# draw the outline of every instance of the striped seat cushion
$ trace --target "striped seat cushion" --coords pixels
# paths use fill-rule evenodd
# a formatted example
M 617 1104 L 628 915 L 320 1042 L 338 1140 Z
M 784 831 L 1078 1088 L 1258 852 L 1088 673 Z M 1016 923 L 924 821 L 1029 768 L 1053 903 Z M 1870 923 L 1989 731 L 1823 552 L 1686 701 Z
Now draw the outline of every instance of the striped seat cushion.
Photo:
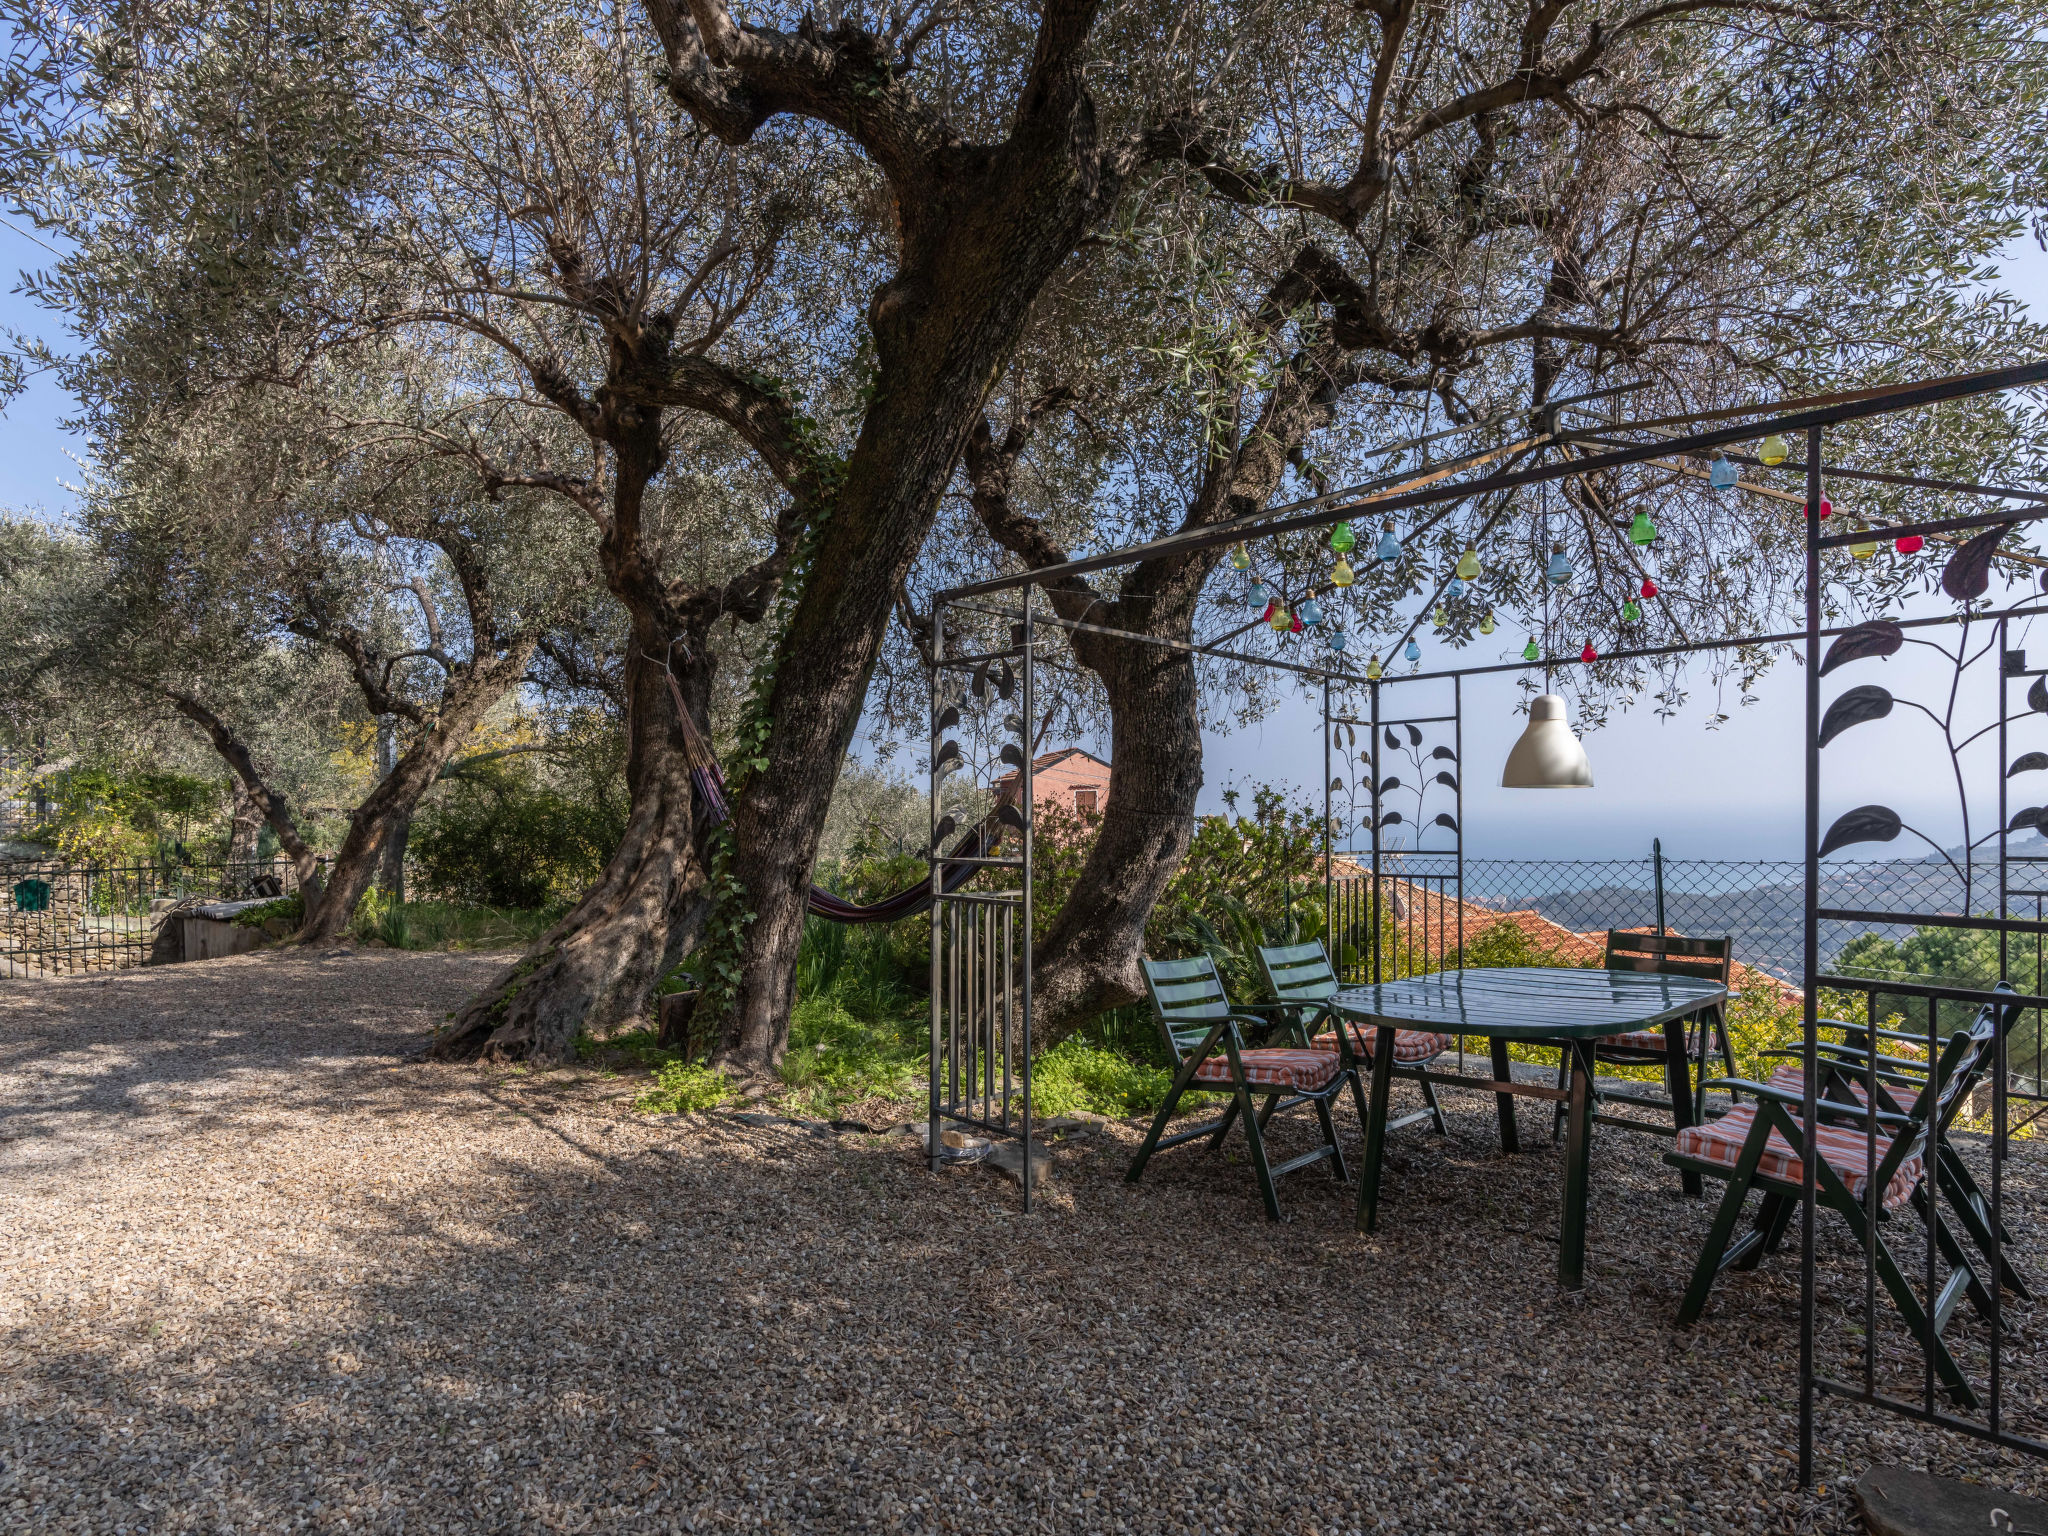
M 1732 1168 L 1738 1163 L 1756 1115 L 1756 1106 L 1744 1103 L 1711 1122 L 1678 1131 L 1675 1150 L 1681 1155 Z M 1822 1125 L 1814 1132 L 1822 1156 L 1859 1202 L 1863 1197 L 1866 1161 L 1866 1135 L 1860 1128 Z M 1773 1130 L 1757 1167 L 1760 1175 L 1780 1182 L 1798 1184 L 1804 1175 L 1801 1163 L 1781 1134 Z M 1921 1178 L 1922 1160 L 1918 1156 L 1905 1161 L 1882 1194 L 1883 1205 L 1888 1209 L 1909 1197 Z M 1880 1137 L 1871 1163 L 1881 1164 L 1889 1148 L 1889 1140 Z
M 1639 1030 L 1598 1038 L 1596 1046 L 1604 1048 L 1619 1048 L 1663 1054 L 1668 1052 L 1668 1042 L 1664 1029 L 1660 1028 Z M 1697 1054 L 1700 1044 L 1700 1031 L 1696 1027 L 1688 1030 L 1686 1037 L 1688 1054 Z
M 1398 1063 L 1425 1062 L 1453 1047 L 1454 1035 L 1404 1029 L 1395 1031 L 1394 1059 Z M 1353 1024 L 1348 1026 L 1353 1052 L 1370 1061 L 1377 1029 Z M 1317 1050 L 1335 1054 L 1339 1048 L 1335 1031 L 1326 1031 L 1315 1036 L 1311 1043 Z
M 1783 1092 L 1803 1096 L 1805 1079 L 1803 1067 L 1794 1061 L 1779 1065 L 1768 1081 L 1768 1085 Z M 1867 1101 L 1867 1092 L 1862 1083 L 1851 1081 L 1850 1087 L 1858 1103 Z M 1825 1072 L 1822 1079 L 1824 1085 L 1831 1081 Z M 1839 1083 L 1842 1079 L 1838 1076 L 1832 1080 Z
M 1339 1070 L 1334 1052 L 1293 1048 L 1262 1048 L 1240 1052 L 1247 1082 L 1254 1086 L 1314 1091 L 1326 1086 Z M 1232 1079 L 1229 1057 L 1219 1050 L 1205 1059 L 1195 1073 L 1194 1082 L 1231 1085 Z

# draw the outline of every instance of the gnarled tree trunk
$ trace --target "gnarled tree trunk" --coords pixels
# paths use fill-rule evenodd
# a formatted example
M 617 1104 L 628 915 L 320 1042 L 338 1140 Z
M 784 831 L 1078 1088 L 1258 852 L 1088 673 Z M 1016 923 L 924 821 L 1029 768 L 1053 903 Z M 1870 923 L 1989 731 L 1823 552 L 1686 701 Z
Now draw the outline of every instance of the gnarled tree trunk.
M 523 677 L 535 644 L 527 637 L 494 654 L 487 654 L 452 672 L 443 687 L 440 707 L 386 776 L 352 812 L 350 828 L 328 872 L 324 893 L 317 905 L 310 903 L 300 937 L 307 943 L 329 943 L 346 932 L 361 899 L 377 876 L 387 844 L 408 821 L 422 798 L 489 711 Z

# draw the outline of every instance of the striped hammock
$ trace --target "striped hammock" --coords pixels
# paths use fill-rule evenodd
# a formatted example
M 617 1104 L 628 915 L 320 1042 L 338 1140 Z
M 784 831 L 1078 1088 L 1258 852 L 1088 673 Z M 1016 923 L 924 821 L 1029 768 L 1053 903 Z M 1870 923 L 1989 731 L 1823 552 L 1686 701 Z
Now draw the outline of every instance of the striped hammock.
M 812 883 L 808 900 L 808 913 L 830 921 L 851 924 L 888 923 L 923 912 L 933 904 L 932 880 L 929 874 L 913 885 L 870 904 L 855 904 Z M 723 775 L 714 753 L 696 728 L 672 673 L 667 680 L 683 733 L 692 784 L 712 826 L 724 824 L 730 816 Z M 980 858 L 993 856 L 1001 844 L 1004 806 L 1017 794 L 1014 788 L 1003 793 L 995 808 L 948 851 L 949 858 Z M 943 889 L 948 895 L 962 887 L 978 872 L 975 865 L 947 867 Z

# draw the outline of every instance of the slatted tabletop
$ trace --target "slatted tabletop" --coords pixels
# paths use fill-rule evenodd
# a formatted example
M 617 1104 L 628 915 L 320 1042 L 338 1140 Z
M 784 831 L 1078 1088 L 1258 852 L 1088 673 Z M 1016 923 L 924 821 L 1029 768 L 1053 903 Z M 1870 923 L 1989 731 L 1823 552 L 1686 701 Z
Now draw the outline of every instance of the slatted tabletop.
M 1694 1014 L 1728 995 L 1721 983 L 1690 977 L 1621 971 L 1521 967 L 1456 970 L 1344 989 L 1332 1001 L 1341 1012 L 1362 1023 L 1513 1040 L 1587 1039 L 1649 1028 Z

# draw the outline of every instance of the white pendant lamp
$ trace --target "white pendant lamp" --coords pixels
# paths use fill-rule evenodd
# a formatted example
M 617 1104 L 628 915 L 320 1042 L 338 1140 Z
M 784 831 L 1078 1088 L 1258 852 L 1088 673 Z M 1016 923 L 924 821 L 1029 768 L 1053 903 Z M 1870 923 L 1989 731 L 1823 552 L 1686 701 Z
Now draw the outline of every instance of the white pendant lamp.
M 1536 788 L 1593 787 L 1592 771 L 1582 744 L 1569 726 L 1565 701 L 1560 695 L 1544 694 L 1530 702 L 1528 726 L 1507 757 L 1501 782 L 1503 788 Z

